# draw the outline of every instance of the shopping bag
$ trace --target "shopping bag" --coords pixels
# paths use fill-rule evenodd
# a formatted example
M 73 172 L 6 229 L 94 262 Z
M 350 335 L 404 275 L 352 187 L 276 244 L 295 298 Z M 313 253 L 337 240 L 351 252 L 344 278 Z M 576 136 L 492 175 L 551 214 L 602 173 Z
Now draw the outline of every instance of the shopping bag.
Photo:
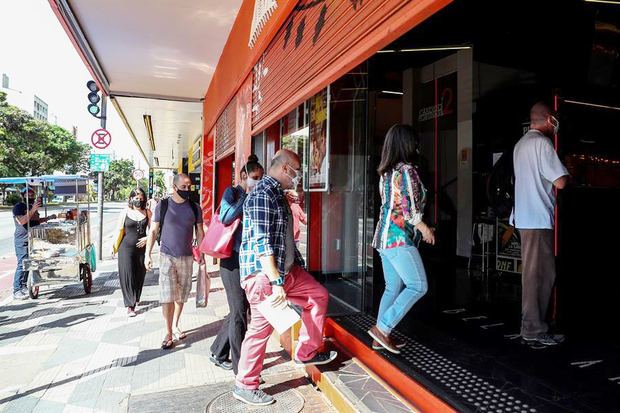
M 217 258 L 228 258 L 232 255 L 232 251 L 234 243 L 234 234 L 240 223 L 240 218 L 235 219 L 230 225 L 224 225 L 219 218 L 219 207 L 218 209 L 212 218 L 200 247 L 200 251 L 210 256 Z
M 193 259 L 196 263 L 200 263 L 201 259 L 201 253 L 199 250 L 198 246 L 193 246 L 192 249 L 192 253 Z
M 197 278 L 196 297 L 196 307 L 206 307 L 208 303 L 208 299 L 210 288 L 211 281 L 205 264 L 201 264 L 203 265 L 199 265 L 199 269 Z
M 113 246 L 113 253 L 116 254 L 124 237 L 125 233 L 124 225 L 126 214 L 127 216 L 127 211 L 126 209 L 121 212 L 121 221 L 120 221 L 122 226 L 118 229 L 118 233 L 117 238 Z

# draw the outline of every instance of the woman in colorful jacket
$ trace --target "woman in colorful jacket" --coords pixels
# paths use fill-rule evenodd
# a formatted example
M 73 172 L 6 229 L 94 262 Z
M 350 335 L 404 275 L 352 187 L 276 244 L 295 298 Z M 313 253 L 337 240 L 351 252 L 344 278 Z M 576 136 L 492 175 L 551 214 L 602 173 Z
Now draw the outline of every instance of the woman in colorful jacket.
M 373 339 L 373 349 L 383 349 L 398 354 L 405 343 L 391 336 L 393 330 L 412 307 L 427 291 L 427 281 L 424 266 L 418 250 L 420 239 L 430 244 L 435 244 L 434 230 L 422 221 L 426 198 L 426 190 L 413 164 L 418 156 L 418 136 L 410 125 L 394 125 L 387 132 L 378 172 L 380 176 L 380 192 L 382 204 L 373 242 L 373 246 L 380 254 L 382 262 L 386 287 L 380 302 L 377 323 L 368 332 Z

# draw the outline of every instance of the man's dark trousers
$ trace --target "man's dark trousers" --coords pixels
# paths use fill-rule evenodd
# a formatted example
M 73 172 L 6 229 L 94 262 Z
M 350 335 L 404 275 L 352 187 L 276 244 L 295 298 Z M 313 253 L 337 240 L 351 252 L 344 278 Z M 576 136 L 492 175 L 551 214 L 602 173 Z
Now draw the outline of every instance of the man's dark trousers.
M 229 313 L 226 317 L 222 326 L 214 342 L 211 347 L 211 352 L 218 361 L 224 361 L 228 359 L 229 353 L 232 361 L 233 370 L 236 376 L 237 371 L 241 347 L 247 328 L 247 317 L 249 306 L 245 292 L 240 284 L 239 263 L 239 256 L 238 252 L 233 251 L 232 257 L 220 260 L 220 274 L 226 293 L 229 306 Z

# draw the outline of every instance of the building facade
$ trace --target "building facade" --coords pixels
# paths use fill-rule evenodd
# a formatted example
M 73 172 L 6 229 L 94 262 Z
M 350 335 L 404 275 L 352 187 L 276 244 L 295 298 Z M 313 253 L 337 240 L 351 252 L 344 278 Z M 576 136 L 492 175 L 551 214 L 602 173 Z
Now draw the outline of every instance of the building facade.
M 558 195 L 555 230 L 558 280 L 550 316 L 552 322 L 582 338 L 607 323 L 595 314 L 617 314 L 613 304 L 618 298 L 618 279 L 608 276 L 613 248 L 604 240 L 611 216 L 618 199 L 620 156 L 618 120 L 620 104 L 619 15 L 617 6 L 589 1 L 505 2 L 450 0 L 392 1 L 301 1 L 278 2 L 267 16 L 256 12 L 259 1 L 244 1 L 205 99 L 201 200 L 207 223 L 225 188 L 235 181 L 249 154 L 256 154 L 266 168 L 277 149 L 287 148 L 299 153 L 305 175 L 300 186 L 309 223 L 302 230 L 301 250 L 312 274 L 329 289 L 331 322 L 364 339 L 364 324 L 374 322 L 384 285 L 380 256 L 370 247 L 380 205 L 377 168 L 385 134 L 392 124 L 408 123 L 418 130 L 421 140 L 420 173 L 430 195 L 423 219 L 436 228 L 437 245 L 420 247 L 429 277 L 429 293 L 400 324 L 399 330 L 413 338 L 422 330 L 454 334 L 452 314 L 467 314 L 473 320 L 499 320 L 479 323 L 477 332 L 493 328 L 512 338 L 520 317 L 520 261 L 518 233 L 488 207 L 487 179 L 497 158 L 510 148 L 527 130 L 530 106 L 539 101 L 549 102 L 558 113 L 562 129 L 553 142 L 572 179 L 571 187 Z M 404 357 L 391 362 L 432 389 L 457 410 L 473 410 L 482 402 L 427 374 L 424 366 Z M 578 274 L 595 273 L 611 290 L 595 283 L 584 285 Z M 580 223 L 583 212 L 602 229 L 584 228 Z M 524 399 L 548 397 L 544 391 L 532 390 Z M 611 378 L 604 375 L 597 379 L 603 388 Z M 406 395 L 408 390 L 383 377 Z M 591 259 L 580 259 L 585 251 Z M 594 240 L 584 246 L 583 238 Z

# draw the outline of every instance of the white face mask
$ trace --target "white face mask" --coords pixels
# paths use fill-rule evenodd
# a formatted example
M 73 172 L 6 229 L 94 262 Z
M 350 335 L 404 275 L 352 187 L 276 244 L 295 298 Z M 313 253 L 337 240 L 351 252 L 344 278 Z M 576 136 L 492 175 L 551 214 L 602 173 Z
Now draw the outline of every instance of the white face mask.
M 551 116 L 551 120 L 550 123 L 554 128 L 554 135 L 557 135 L 558 133 L 560 124 L 558 120 L 553 116 Z
M 294 169 L 288 165 L 285 166 L 289 168 L 295 172 L 295 176 L 293 177 L 287 173 L 285 174 L 291 179 L 292 183 L 291 189 L 296 189 L 298 186 L 301 179 L 302 175 L 301 171 L 298 171 Z
M 256 180 L 248 176 L 247 181 L 247 187 L 251 189 L 252 189 L 257 185 L 260 180 Z

